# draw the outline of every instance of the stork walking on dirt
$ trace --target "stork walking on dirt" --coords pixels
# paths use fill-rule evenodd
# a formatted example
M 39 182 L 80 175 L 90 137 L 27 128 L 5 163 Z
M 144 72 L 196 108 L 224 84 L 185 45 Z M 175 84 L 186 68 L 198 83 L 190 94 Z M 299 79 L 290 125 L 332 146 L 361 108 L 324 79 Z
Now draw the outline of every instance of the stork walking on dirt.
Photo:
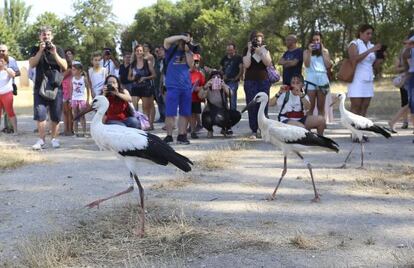
M 391 134 L 384 128 L 375 124 L 369 119 L 359 115 L 357 115 L 345 109 L 345 102 L 346 98 L 345 94 L 337 94 L 337 99 L 330 105 L 333 106 L 336 102 L 340 101 L 339 107 L 342 125 L 346 128 L 350 130 L 353 135 L 358 139 L 361 147 L 361 168 L 365 167 L 364 166 L 364 153 L 363 134 L 370 133 L 374 132 L 382 135 L 387 139 L 391 137 Z M 348 160 L 356 144 L 354 143 L 343 164 L 340 168 L 345 168 Z
M 292 153 L 295 154 L 304 161 L 310 173 L 315 197 L 311 201 L 316 202 L 321 200 L 316 188 L 311 164 L 305 161 L 301 153 L 302 151 L 325 150 L 339 152 L 338 145 L 335 141 L 328 138 L 299 127 L 282 123 L 278 121 L 268 119 L 265 115 L 265 107 L 268 102 L 268 95 L 262 92 L 257 94 L 251 102 L 244 108 L 242 112 L 246 111 L 250 106 L 260 104 L 258 115 L 258 124 L 262 134 L 264 141 L 275 145 L 281 149 L 284 155 L 284 167 L 281 176 L 273 193 L 268 199 L 270 200 L 274 200 L 279 186 L 287 171 L 287 156 Z
M 140 226 L 134 232 L 142 237 L 144 233 L 145 214 L 144 207 L 144 190 L 138 177 L 140 162 L 148 162 L 166 166 L 169 162 L 185 172 L 191 171 L 190 164 L 194 164 L 188 158 L 176 152 L 167 144 L 158 137 L 154 135 L 135 128 L 130 128 L 118 125 L 106 125 L 101 122 L 109 106 L 108 100 L 103 96 L 96 96 L 90 108 L 82 112 L 78 117 L 94 110 L 96 111 L 91 123 L 91 135 L 94 140 L 100 149 L 114 152 L 118 158 L 122 160 L 128 168 L 132 182 L 131 186 L 126 190 L 111 196 L 97 200 L 87 205 L 88 208 L 99 207 L 100 203 L 110 199 L 133 191 L 133 181 L 134 179 L 139 189 L 140 199 Z

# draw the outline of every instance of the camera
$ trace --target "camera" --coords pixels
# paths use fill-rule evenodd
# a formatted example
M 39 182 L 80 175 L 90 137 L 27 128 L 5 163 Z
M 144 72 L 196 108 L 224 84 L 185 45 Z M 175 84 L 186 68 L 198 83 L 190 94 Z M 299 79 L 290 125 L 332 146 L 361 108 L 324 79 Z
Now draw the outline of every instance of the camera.
M 381 45 L 381 46 L 380 50 L 376 51 L 376 58 L 379 59 L 384 59 L 385 57 L 384 53 L 387 49 L 387 46 L 385 45 Z
M 191 42 L 187 42 L 186 44 L 189 48 L 192 53 L 196 54 L 200 54 L 201 52 L 201 48 L 200 44 L 196 43 L 195 44 L 192 40 Z
M 49 41 L 45 41 L 45 49 L 47 50 L 51 50 L 52 48 L 52 43 Z
M 108 92 L 112 92 L 116 90 L 115 89 L 112 85 L 113 84 L 107 84 L 107 90 Z
M 104 53 L 104 55 L 109 56 L 111 55 L 111 51 L 109 50 L 105 50 Z
M 260 47 L 261 44 L 260 43 L 258 39 L 256 38 L 255 38 L 251 40 L 251 53 L 254 53 L 256 48 Z

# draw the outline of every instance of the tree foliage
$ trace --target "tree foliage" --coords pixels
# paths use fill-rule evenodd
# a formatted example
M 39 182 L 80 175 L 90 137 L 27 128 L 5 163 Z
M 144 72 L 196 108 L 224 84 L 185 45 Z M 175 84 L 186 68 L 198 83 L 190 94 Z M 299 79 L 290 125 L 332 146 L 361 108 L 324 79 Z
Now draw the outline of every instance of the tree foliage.
M 276 60 L 284 50 L 284 38 L 289 34 L 293 33 L 297 35 L 301 46 L 307 46 L 311 32 L 317 30 L 323 33 L 325 46 L 329 49 L 334 58 L 342 58 L 346 53 L 347 46 L 351 40 L 355 38 L 358 26 L 365 23 L 371 24 L 376 28 L 374 42 L 380 42 L 389 45 L 389 57 L 388 65 L 392 65 L 392 58 L 401 48 L 401 42 L 408 32 L 414 25 L 414 1 L 400 0 L 258 0 L 220 0 L 196 1 L 184 0 L 174 3 L 167 0 L 161 0 L 152 6 L 139 10 L 136 14 L 134 23 L 125 29 L 121 36 L 123 49 L 130 50 L 132 40 L 144 41 L 161 44 L 166 36 L 189 30 L 193 32 L 196 40 L 202 44 L 203 50 L 202 55 L 208 65 L 217 66 L 218 60 L 224 52 L 225 44 L 229 41 L 235 41 L 240 49 L 246 46 L 248 34 L 251 30 L 259 30 L 265 34 L 266 43 Z

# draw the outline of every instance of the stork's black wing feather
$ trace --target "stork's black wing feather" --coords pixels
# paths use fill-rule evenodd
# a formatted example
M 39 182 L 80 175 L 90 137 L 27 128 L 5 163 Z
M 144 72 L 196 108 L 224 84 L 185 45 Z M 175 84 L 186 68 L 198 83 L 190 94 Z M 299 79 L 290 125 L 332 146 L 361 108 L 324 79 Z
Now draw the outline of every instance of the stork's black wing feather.
M 306 146 L 317 146 L 327 148 L 337 152 L 339 151 L 338 144 L 333 140 L 324 136 L 308 131 L 306 132 L 305 137 L 302 138 L 298 140 L 291 141 L 287 141 L 286 143 L 291 144 L 300 144 Z
M 366 128 L 359 127 L 354 124 L 351 124 L 355 129 L 363 131 L 369 131 L 377 133 L 382 135 L 387 139 L 391 137 L 391 134 L 384 128 L 380 126 L 376 125 L 375 124 L 369 127 L 364 127 Z
M 171 162 L 174 165 L 178 168 L 186 172 L 191 171 L 191 166 L 193 163 L 186 157 L 174 151 L 174 149 L 162 140 L 157 136 L 150 133 L 145 134 L 140 134 L 144 136 L 148 139 L 148 143 L 147 147 L 143 149 L 127 150 L 119 152 L 120 155 L 125 156 L 133 156 L 147 159 L 164 166 Z

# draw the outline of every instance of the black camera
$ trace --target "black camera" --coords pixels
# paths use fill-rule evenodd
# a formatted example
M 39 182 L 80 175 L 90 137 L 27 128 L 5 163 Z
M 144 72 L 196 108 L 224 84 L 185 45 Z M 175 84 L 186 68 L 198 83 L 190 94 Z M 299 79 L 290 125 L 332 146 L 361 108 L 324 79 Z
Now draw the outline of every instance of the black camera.
M 387 46 L 385 45 L 381 45 L 381 46 L 380 50 L 376 51 L 376 58 L 379 59 L 384 59 L 385 57 L 384 53 L 387 49 Z
M 187 42 L 186 44 L 189 48 L 192 53 L 196 54 L 200 54 L 201 52 L 201 48 L 200 44 L 196 43 L 195 43 L 191 41 L 192 42 Z
M 260 43 L 258 39 L 256 38 L 255 38 L 251 40 L 251 53 L 254 53 L 256 48 L 260 47 Z
M 107 86 L 107 90 L 108 92 L 112 92 L 116 90 L 115 89 L 112 85 L 113 84 L 108 84 Z
M 52 43 L 49 41 L 45 41 L 45 49 L 47 50 L 51 50 L 52 48 Z
M 104 55 L 109 56 L 111 55 L 111 51 L 109 50 L 105 50 L 104 53 Z

